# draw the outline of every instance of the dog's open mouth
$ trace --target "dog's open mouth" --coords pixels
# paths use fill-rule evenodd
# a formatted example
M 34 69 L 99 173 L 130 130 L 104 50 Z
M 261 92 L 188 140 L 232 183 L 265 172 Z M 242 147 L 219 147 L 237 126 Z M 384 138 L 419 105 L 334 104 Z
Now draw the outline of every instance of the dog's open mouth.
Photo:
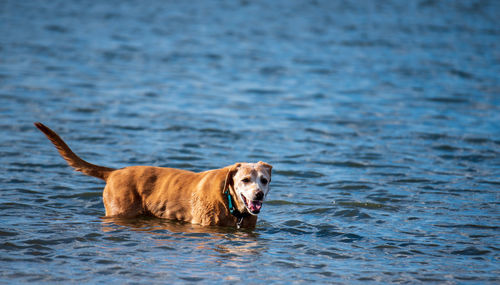
M 258 214 L 260 211 L 262 207 L 262 200 L 249 200 L 243 195 L 241 195 L 246 207 L 251 214 Z

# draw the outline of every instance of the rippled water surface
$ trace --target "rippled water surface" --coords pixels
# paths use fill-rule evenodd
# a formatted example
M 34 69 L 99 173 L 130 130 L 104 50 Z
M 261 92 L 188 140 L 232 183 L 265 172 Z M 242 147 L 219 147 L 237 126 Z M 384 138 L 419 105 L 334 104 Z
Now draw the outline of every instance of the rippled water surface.
M 500 1 L 68 1 L 0 1 L 0 281 L 7 283 L 220 283 L 366 283 L 499 283 L 500 173 Z M 102 181 L 73 172 L 41 133 L 32 126 L 33 121 L 42 121 L 57 131 L 80 156 L 93 163 L 113 167 L 142 164 L 182 168 L 197 171 L 223 167 L 238 161 L 267 161 L 274 166 L 272 189 L 255 230 L 241 231 L 231 228 L 203 227 L 150 218 L 123 220 L 103 218 Z

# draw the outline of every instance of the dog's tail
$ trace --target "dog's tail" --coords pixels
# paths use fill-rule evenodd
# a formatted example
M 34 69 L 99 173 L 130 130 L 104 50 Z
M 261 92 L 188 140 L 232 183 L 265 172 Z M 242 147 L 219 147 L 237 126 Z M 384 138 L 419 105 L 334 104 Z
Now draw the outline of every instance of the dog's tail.
M 67 163 L 77 171 L 79 171 L 87 175 L 96 177 L 105 180 L 107 179 L 111 172 L 115 170 L 115 169 L 95 165 L 88 162 L 82 159 L 76 155 L 60 137 L 60 136 L 46 126 L 39 122 L 35 122 L 35 126 L 46 135 L 48 139 L 52 142 L 57 149 L 61 156 L 65 159 Z

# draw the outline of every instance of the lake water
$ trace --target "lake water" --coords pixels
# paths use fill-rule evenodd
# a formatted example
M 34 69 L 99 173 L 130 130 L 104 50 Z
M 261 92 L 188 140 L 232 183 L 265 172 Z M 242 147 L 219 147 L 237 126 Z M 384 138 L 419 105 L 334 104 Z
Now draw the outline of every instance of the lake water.
M 500 1 L 27 1 L 3 0 L 0 4 L 0 283 L 36 283 L 173 284 L 178 283 L 227 284 L 396 283 L 499 284 L 500 278 Z M 274 165 L 272 188 L 254 231 L 244 231 L 231 228 L 203 227 L 150 218 L 120 220 L 103 218 L 102 181 L 76 173 L 64 163 L 48 140 L 32 124 L 40 120 L 59 133 L 78 154 L 92 163 L 112 167 L 142 164 L 182 168 L 197 171 L 219 168 L 240 161 L 265 161 Z

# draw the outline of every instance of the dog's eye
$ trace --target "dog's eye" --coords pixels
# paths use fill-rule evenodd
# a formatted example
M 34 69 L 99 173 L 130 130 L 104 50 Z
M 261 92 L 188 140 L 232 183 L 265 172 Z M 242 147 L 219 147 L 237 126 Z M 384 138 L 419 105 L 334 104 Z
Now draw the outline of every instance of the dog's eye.
M 249 178 L 245 178 L 241 180 L 243 181 L 241 182 L 246 183 L 248 183 L 252 180 Z
M 269 182 L 268 181 L 266 178 L 261 178 L 261 183 L 265 185 Z

